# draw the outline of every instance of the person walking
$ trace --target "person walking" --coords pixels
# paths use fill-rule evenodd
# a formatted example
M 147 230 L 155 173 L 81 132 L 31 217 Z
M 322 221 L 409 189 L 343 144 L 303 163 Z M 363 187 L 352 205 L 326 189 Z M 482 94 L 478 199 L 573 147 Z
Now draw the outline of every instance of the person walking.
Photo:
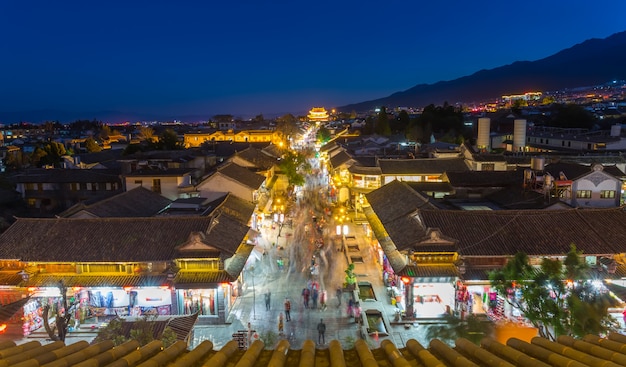
M 285 318 L 287 322 L 291 321 L 290 312 L 291 308 L 291 304 L 289 299 L 287 298 L 286 297 L 284 304 Z
M 326 326 L 322 318 L 320 321 L 317 326 L 318 334 L 318 344 L 325 344 L 325 334 Z
M 280 336 L 284 335 L 284 329 L 283 314 L 281 313 L 279 314 L 278 327 L 278 331 Z
M 342 306 L 341 305 L 342 293 L 342 289 L 339 287 L 337 287 L 336 294 L 336 296 L 338 300 L 338 307 Z
M 271 291 L 268 290 L 265 294 L 265 299 L 266 311 L 269 311 L 271 306 Z

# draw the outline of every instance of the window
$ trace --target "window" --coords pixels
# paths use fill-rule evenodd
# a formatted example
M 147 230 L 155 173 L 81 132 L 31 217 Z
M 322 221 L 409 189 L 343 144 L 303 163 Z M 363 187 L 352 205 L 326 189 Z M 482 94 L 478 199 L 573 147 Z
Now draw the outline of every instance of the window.
M 602 190 L 600 194 L 600 197 L 603 199 L 611 199 L 615 198 L 615 193 L 617 193 L 613 190 Z
M 481 166 L 482 171 L 494 171 L 495 169 L 495 164 L 493 163 L 483 163 Z
M 159 179 L 153 179 L 152 187 L 152 191 L 160 194 L 161 192 L 161 180 Z
M 135 180 L 134 183 L 136 185 L 142 186 L 142 180 Z
M 578 190 L 576 193 L 576 197 L 579 198 L 591 198 L 591 190 Z
M 70 190 L 73 191 L 78 191 L 80 188 L 80 184 L 78 183 L 70 183 Z

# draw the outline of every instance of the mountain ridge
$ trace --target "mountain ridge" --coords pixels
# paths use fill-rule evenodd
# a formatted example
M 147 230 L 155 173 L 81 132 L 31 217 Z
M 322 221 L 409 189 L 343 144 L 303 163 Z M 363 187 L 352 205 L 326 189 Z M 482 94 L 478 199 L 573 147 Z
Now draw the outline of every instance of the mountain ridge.
M 452 103 L 469 103 L 494 100 L 505 94 L 511 94 L 529 91 L 552 91 L 601 84 L 614 79 L 626 79 L 626 31 L 616 33 L 603 39 L 592 38 L 562 50 L 550 56 L 534 61 L 518 61 L 491 69 L 482 69 L 472 74 L 455 79 L 428 84 L 418 84 L 403 91 L 396 92 L 386 97 L 345 105 L 337 109 L 344 111 L 355 110 L 361 112 L 382 106 L 393 107 L 399 106 L 422 107 L 431 104 L 441 105 L 445 102 Z

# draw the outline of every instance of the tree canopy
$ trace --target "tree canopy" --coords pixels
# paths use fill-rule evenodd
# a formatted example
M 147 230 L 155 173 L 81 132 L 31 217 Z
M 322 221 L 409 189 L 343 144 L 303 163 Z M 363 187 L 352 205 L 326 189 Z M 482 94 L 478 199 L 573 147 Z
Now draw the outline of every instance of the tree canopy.
M 513 307 L 519 310 L 523 316 L 538 330 L 541 336 L 553 340 L 562 335 L 581 337 L 587 334 L 601 334 L 610 330 L 615 324 L 607 309 L 617 303 L 604 288 L 591 280 L 588 266 L 581 259 L 582 255 L 573 244 L 564 260 L 544 258 L 538 268 L 531 266 L 529 257 L 523 253 L 518 253 L 501 269 L 489 274 L 492 287 Z
M 286 175 L 291 186 L 300 186 L 305 183 L 304 176 L 298 171 L 303 170 L 309 170 L 310 166 L 304 155 L 297 152 L 291 151 L 290 150 L 285 153 L 281 159 L 279 166 L 280 170 Z

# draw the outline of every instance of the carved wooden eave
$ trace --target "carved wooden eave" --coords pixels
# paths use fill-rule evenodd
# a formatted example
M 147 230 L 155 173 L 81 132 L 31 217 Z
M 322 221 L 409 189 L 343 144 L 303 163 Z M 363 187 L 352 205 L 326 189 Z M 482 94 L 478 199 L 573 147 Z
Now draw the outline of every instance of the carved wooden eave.
M 212 246 L 205 242 L 206 236 L 203 232 L 192 232 L 189 236 L 188 240 L 183 244 L 177 247 L 177 250 L 182 253 L 186 252 L 197 251 L 202 251 L 221 252 L 221 250 L 213 246 Z
M 433 246 L 432 245 L 446 247 L 444 246 L 454 246 L 457 242 L 456 240 L 450 237 L 444 235 L 439 228 L 428 228 L 424 237 L 419 240 L 416 244 L 416 248 L 422 245 Z

